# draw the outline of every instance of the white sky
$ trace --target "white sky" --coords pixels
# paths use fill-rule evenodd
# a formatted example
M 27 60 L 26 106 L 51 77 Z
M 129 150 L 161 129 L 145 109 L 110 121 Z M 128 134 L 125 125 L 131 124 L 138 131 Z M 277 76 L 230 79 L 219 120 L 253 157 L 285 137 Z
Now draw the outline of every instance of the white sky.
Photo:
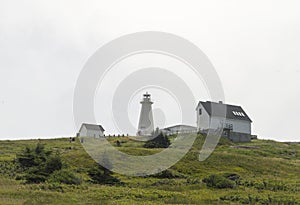
M 274 139 L 282 141 L 299 141 L 300 87 L 300 2 L 296 0 L 244 0 L 176 1 L 172 0 L 132 1 L 53 1 L 27 0 L 29 1 L 0 0 L 0 139 L 38 138 L 74 135 L 77 131 L 73 122 L 72 103 L 74 89 L 78 75 L 86 61 L 100 46 L 122 35 L 142 31 L 162 31 L 175 34 L 189 40 L 199 47 L 208 57 L 216 69 L 223 84 L 227 103 L 242 105 L 253 121 L 253 134 L 257 134 L 261 138 Z M 99 121 L 109 133 L 115 133 L 111 122 L 103 119 L 96 114 Z M 139 105 L 136 110 L 131 103 L 130 118 L 134 122 L 139 112 Z M 159 99 L 155 100 L 163 104 L 163 99 Z

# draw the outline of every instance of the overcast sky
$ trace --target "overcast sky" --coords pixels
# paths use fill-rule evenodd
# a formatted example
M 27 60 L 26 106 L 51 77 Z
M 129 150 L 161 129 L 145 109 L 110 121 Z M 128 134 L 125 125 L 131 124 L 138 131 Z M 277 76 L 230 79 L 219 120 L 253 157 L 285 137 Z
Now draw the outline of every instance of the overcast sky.
M 237 0 L 183 1 L 165 0 L 139 1 L 125 0 L 115 1 L 32 1 L 0 0 L 0 139 L 35 138 L 55 137 L 76 135 L 77 129 L 74 124 L 72 109 L 74 89 L 79 73 L 89 57 L 102 45 L 122 35 L 142 31 L 162 31 L 172 33 L 187 39 L 195 44 L 208 56 L 218 73 L 223 85 L 226 103 L 241 105 L 253 121 L 253 133 L 262 138 L 284 141 L 299 141 L 300 128 L 299 124 L 300 102 L 300 2 L 296 0 L 251 0 L 243 1 Z M 95 108 L 97 119 L 109 133 L 117 133 L 109 119 L 101 119 L 101 110 L 106 108 Z M 134 125 L 139 112 L 139 104 L 135 107 L 134 102 L 138 103 L 139 98 L 135 96 L 129 107 L 130 119 Z M 162 105 L 172 105 L 172 102 L 160 97 L 160 93 L 153 90 L 153 98 Z M 177 123 L 165 107 L 164 117 L 168 119 L 166 125 Z M 158 111 L 155 118 L 157 124 L 163 115 Z M 198 100 L 206 99 L 207 95 L 197 95 Z

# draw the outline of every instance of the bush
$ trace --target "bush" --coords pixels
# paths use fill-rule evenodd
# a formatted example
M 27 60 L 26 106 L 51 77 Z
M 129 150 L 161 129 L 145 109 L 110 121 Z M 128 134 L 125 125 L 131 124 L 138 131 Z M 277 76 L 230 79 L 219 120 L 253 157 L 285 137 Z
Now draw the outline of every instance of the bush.
M 188 179 L 187 177 L 186 183 L 189 184 L 201 184 L 202 183 L 200 179 L 191 177 L 189 177 Z
M 102 165 L 98 165 L 88 171 L 88 175 L 90 176 L 91 180 L 92 183 L 99 184 L 111 184 L 109 185 L 115 184 L 119 184 L 121 183 L 120 180 L 112 176 L 111 177 L 111 172 L 107 169 L 101 166 Z
M 234 145 L 234 143 L 230 140 L 224 137 L 221 137 L 218 143 L 219 146 L 226 145 Z
M 149 175 L 152 177 L 157 178 L 162 178 L 160 179 L 165 178 L 169 179 L 176 178 L 183 178 L 183 175 L 179 174 L 180 173 L 176 173 L 173 171 L 169 170 L 165 170 L 163 171 L 153 175 Z
M 29 168 L 23 176 L 19 178 L 15 178 L 18 179 L 25 179 L 27 183 L 38 183 L 45 182 L 49 175 L 49 174 L 46 173 L 37 166 L 36 166 Z
M 63 186 L 60 185 L 62 184 L 56 183 L 50 183 L 52 184 L 48 184 L 47 188 L 45 185 L 44 188 L 45 190 L 50 189 L 48 190 L 60 192 L 64 192 Z
M 237 182 L 240 180 L 240 176 L 238 174 L 232 173 L 226 173 L 222 175 L 224 176 L 224 177 L 230 180 Z
M 17 161 L 20 165 L 22 168 L 27 169 L 30 167 L 37 165 L 35 163 L 35 155 L 33 151 L 34 150 L 32 150 L 28 147 L 26 147 L 22 154 L 17 155 Z
M 170 143 L 171 145 L 169 138 L 157 129 L 153 134 L 153 137 L 156 137 L 154 138 L 153 139 L 146 142 L 143 147 L 148 148 L 165 148 L 169 147 Z
M 15 178 L 17 173 L 18 172 L 23 171 L 19 169 L 21 168 L 16 164 L 14 160 L 12 161 L 0 161 L 0 175 L 2 175 L 6 177 Z
M 79 177 L 78 177 L 70 170 L 62 169 L 64 170 L 58 170 L 53 173 L 48 180 L 48 182 L 53 183 L 58 183 L 71 184 L 78 185 L 82 183 L 82 179 Z
M 61 170 L 62 168 L 62 163 L 61 159 L 59 155 L 55 155 L 57 156 L 50 156 L 48 160 L 46 162 L 45 167 L 45 171 L 50 174 L 57 170 Z
M 57 154 L 53 157 L 51 151 L 46 151 L 43 144 L 38 143 L 36 147 L 33 149 L 28 148 L 30 147 L 26 147 L 23 153 L 17 155 L 16 163 L 17 161 L 17 163 L 20 167 L 22 171 L 22 175 L 17 176 L 16 179 L 22 179 L 26 180 L 27 183 L 36 183 L 45 182 L 54 171 L 59 170 L 62 168 L 62 164 L 60 156 Z
M 224 177 L 225 176 L 219 175 L 214 174 L 209 176 L 208 177 L 203 179 L 203 182 L 206 183 L 207 186 L 210 187 L 222 189 L 223 188 L 234 188 L 236 184 L 235 183 L 235 182 L 231 180 Z

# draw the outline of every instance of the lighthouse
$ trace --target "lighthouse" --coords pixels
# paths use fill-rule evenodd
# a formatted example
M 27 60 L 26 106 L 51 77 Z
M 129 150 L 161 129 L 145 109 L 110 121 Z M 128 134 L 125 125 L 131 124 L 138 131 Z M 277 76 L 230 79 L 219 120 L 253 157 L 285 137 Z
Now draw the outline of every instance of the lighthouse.
M 141 105 L 141 110 L 140 115 L 138 129 L 137 135 L 140 136 L 147 136 L 151 135 L 154 130 L 153 117 L 152 110 L 152 106 L 153 102 L 151 100 L 151 95 L 146 92 L 147 93 L 143 95 L 143 98 L 141 102 L 140 102 L 142 106 Z

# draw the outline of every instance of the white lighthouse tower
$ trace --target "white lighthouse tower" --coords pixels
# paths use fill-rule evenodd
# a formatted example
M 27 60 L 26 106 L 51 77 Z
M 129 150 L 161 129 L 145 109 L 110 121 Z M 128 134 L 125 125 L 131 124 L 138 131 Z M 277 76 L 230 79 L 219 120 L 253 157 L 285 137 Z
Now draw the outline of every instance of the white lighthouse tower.
M 147 93 L 143 95 L 143 100 L 140 102 L 142 105 L 141 109 L 139 122 L 137 135 L 140 136 L 147 136 L 151 135 L 154 130 L 153 117 L 152 110 L 152 106 L 153 102 L 152 102 L 150 97 L 151 95 L 146 92 Z

